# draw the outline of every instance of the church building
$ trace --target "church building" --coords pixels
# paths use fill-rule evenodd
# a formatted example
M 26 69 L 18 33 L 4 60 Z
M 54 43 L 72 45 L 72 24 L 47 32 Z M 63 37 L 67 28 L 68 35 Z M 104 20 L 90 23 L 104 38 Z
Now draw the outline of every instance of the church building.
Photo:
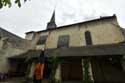
M 50 21 L 47 25 L 46 29 L 44 30 L 27 32 L 26 35 L 25 39 L 30 40 L 32 43 L 32 50 L 27 51 L 27 52 L 15 57 L 11 57 L 11 59 L 13 58 L 20 57 L 24 58 L 27 63 L 30 64 L 27 69 L 29 73 L 28 74 L 28 75 L 31 79 L 33 76 L 34 67 L 36 63 L 35 62 L 40 56 L 44 56 L 45 58 L 45 62 L 44 79 L 53 80 L 58 83 L 85 83 L 94 83 L 92 82 L 99 83 L 109 83 L 114 82 L 118 83 L 121 82 L 125 82 L 125 36 L 123 32 L 123 29 L 119 26 L 116 15 L 104 17 L 100 17 L 100 18 L 87 21 L 68 25 L 61 26 L 57 27 L 55 20 L 55 12 L 54 12 Z M 53 67 L 54 64 L 57 65 Z

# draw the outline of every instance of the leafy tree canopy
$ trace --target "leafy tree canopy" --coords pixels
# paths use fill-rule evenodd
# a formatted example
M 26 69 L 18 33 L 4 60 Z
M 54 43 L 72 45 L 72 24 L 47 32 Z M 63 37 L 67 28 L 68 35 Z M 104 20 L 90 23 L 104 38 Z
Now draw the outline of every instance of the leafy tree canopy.
M 4 7 L 5 6 L 11 7 L 12 3 L 12 1 L 14 1 L 14 0 L 4 0 L 0 0 L 0 9 Z M 16 3 L 20 8 L 21 6 L 21 0 L 15 0 L 15 1 L 15 5 Z M 27 0 L 24 0 L 25 3 Z

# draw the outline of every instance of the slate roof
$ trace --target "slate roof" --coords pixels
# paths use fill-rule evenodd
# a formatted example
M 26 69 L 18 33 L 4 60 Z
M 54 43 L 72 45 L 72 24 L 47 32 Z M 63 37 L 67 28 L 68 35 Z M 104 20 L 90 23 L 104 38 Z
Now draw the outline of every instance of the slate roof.
M 104 55 L 108 56 L 115 55 L 113 56 L 118 55 L 124 55 L 125 53 L 125 42 L 119 42 L 121 43 L 113 44 L 97 45 L 84 46 L 78 47 L 66 47 L 51 49 L 46 49 L 44 53 L 45 55 L 43 56 L 48 57 L 56 56 L 61 57 L 71 57 L 73 56 L 78 57 L 76 56 L 80 57 L 93 56 L 106 56 Z M 42 52 L 41 50 L 30 50 L 22 54 L 11 57 L 8 59 L 28 59 L 37 58 L 41 56 Z
M 41 50 L 30 50 L 26 52 L 12 57 L 7 58 L 10 59 L 25 59 L 32 58 L 36 58 L 40 57 L 40 56 L 42 52 Z
M 31 41 L 29 40 L 24 39 L 18 36 L 17 35 L 10 32 L 6 30 L 5 29 L 0 27 L 0 38 L 4 38 L 4 43 L 7 42 L 9 42 L 10 43 L 12 48 L 23 49 L 28 49 L 25 47 L 31 44 Z M 8 47 L 8 44 L 4 44 L 4 47 Z
M 84 46 L 80 47 L 66 47 L 68 48 L 65 47 L 63 48 L 49 49 L 45 51 L 45 56 L 51 57 L 52 56 L 64 57 L 75 56 L 103 56 L 108 55 L 106 56 L 110 55 L 108 56 L 113 55 L 124 55 L 125 53 L 125 42 L 120 42 L 122 43 L 113 44 L 99 45 Z

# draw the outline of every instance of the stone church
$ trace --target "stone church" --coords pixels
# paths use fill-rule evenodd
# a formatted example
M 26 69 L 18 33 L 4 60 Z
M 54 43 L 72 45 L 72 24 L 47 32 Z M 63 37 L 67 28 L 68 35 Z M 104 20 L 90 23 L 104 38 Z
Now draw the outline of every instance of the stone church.
M 28 49 L 24 52 L 14 56 L 8 58 L 9 61 L 14 63 L 17 65 L 13 68 L 15 69 L 9 68 L 14 71 L 13 72 L 18 70 L 19 69 L 21 70 L 16 73 L 17 77 L 19 73 L 24 73 L 22 74 L 32 79 L 33 75 L 34 67 L 38 58 L 41 56 L 44 56 L 45 60 L 44 79 L 50 80 L 54 80 L 52 79 L 52 75 L 55 81 L 54 82 L 60 83 L 65 83 L 69 82 L 73 83 L 93 83 L 91 82 L 100 83 L 114 82 L 118 83 L 121 82 L 125 82 L 125 37 L 124 32 L 125 32 L 118 24 L 116 15 L 104 17 L 100 17 L 100 18 L 87 21 L 68 25 L 58 27 L 56 24 L 55 19 L 55 12 L 54 12 L 51 19 L 50 20 L 47 25 L 46 30 L 36 31 L 31 31 L 26 33 L 26 35 L 25 40 L 30 41 L 31 44 L 30 49 Z M 54 64 L 57 66 L 53 67 L 53 65 Z

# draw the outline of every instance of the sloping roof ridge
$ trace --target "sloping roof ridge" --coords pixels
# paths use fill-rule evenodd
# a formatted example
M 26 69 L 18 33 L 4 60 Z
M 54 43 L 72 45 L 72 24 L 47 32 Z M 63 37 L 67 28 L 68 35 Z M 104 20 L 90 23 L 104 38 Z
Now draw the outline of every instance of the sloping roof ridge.
M 51 29 L 52 30 L 63 28 L 69 26 L 71 26 L 81 24 L 87 23 L 95 21 L 104 20 L 105 19 L 116 18 L 116 17 L 115 13 L 113 16 L 106 16 L 94 19 L 86 21 L 75 23 L 67 25 L 59 26 L 57 28 Z M 40 31 L 34 31 L 26 32 L 26 34 L 34 32 L 37 33 L 42 32 L 51 31 L 49 30 L 42 30 Z
M 1 27 L 0 28 L 0 29 L 14 36 L 18 38 L 23 39 L 23 38 L 7 30 Z
M 30 52 L 34 52 L 39 51 L 37 52 L 42 52 L 42 50 L 34 50 L 36 49 L 32 50 L 34 49 L 30 49 L 28 50 L 27 50 L 22 53 L 15 55 L 11 57 L 8 57 L 9 59 L 13 58 L 24 57 L 22 58 L 27 57 L 29 56 L 27 55 L 26 54 Z

